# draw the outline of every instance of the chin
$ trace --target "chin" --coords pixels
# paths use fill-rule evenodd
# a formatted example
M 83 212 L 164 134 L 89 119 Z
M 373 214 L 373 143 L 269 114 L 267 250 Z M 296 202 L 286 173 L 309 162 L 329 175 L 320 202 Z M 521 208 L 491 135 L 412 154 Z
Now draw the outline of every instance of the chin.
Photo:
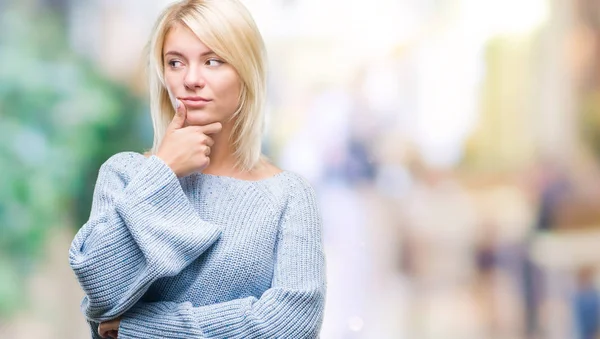
M 220 121 L 207 112 L 205 111 L 197 110 L 191 111 L 191 110 L 187 112 L 186 121 L 188 125 L 207 125 L 218 121 Z

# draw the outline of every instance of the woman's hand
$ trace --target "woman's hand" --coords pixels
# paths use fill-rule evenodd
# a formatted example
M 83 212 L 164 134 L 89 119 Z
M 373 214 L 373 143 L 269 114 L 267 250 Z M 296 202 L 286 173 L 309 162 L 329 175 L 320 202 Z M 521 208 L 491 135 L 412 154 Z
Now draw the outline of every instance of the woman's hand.
M 98 330 L 99 335 L 103 338 L 114 338 L 114 339 L 118 338 L 118 331 L 120 324 L 120 318 L 100 323 Z
M 202 171 L 210 164 L 210 147 L 215 143 L 209 135 L 217 133 L 221 131 L 222 127 L 221 123 L 216 122 L 205 126 L 184 126 L 187 112 L 185 107 L 178 99 L 177 103 L 178 107 L 175 115 L 166 132 L 157 152 L 156 156 L 162 159 L 173 171 L 179 177 L 183 177 L 193 173 Z

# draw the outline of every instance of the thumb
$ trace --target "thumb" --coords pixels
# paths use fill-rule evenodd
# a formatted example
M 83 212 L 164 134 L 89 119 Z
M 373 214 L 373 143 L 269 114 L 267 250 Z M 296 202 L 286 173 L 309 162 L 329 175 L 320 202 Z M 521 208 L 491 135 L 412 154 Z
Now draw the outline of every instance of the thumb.
M 169 130 L 174 130 L 179 129 L 183 127 L 186 119 L 187 110 L 185 106 L 181 101 L 177 99 L 176 102 L 176 111 L 174 116 L 169 126 Z

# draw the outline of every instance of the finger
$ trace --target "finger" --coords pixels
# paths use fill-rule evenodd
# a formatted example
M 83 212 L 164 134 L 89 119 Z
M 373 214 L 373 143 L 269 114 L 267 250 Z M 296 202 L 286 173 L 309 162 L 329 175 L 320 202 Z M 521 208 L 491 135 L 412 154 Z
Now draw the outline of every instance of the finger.
M 202 134 L 204 130 L 204 126 L 192 125 L 191 126 L 187 126 L 183 128 L 183 130 L 192 132 L 193 133 Z
M 109 336 L 111 331 L 115 331 L 119 329 L 118 328 L 120 321 L 121 320 L 115 319 L 113 320 L 112 320 L 100 323 L 98 328 L 98 332 L 101 337 L 105 338 Z
M 100 337 L 105 338 L 107 337 L 107 333 L 108 331 L 107 327 L 105 323 L 101 323 L 98 328 L 98 330 L 97 330 Z
M 206 146 L 205 149 L 205 156 L 209 156 L 211 152 L 211 148 L 208 146 Z
M 187 110 L 185 106 L 181 101 L 177 99 L 176 102 L 176 112 L 168 128 L 171 131 L 184 127 L 187 113 Z
M 214 140 L 210 137 L 208 136 L 207 135 L 204 143 L 209 147 L 212 147 L 214 144 Z
M 213 134 L 220 132 L 222 128 L 222 124 L 218 122 L 213 123 L 208 125 L 202 126 L 202 133 L 203 133 L 208 135 Z

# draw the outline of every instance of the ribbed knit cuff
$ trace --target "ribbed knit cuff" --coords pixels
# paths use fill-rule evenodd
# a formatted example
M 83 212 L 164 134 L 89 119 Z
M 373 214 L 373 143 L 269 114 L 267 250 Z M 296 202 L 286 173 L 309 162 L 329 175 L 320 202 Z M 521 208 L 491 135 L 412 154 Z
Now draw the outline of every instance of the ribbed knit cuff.
M 166 199 L 173 200 L 180 200 L 175 198 L 185 194 L 181 190 L 180 184 L 174 172 L 159 158 L 155 156 L 151 156 L 142 164 L 136 176 L 132 178 L 125 189 L 125 197 L 129 200 L 141 200 L 150 201 L 157 205 L 163 203 Z
M 194 319 L 192 314 L 193 306 L 189 303 L 160 302 L 158 303 L 140 303 L 122 316 L 119 331 L 119 339 L 177 339 L 190 338 L 199 339 L 206 338 Z
M 101 339 L 103 338 L 99 335 L 98 330 L 99 324 L 91 321 L 87 320 L 90 330 L 91 339 Z
M 253 297 L 249 297 L 241 299 L 237 299 L 217 304 L 202 306 L 193 309 L 194 318 L 202 327 L 208 337 L 218 336 L 225 337 L 245 338 L 251 336 L 250 334 L 244 335 L 239 332 L 244 330 L 245 326 L 242 325 L 247 316 L 257 316 L 251 314 L 252 305 L 257 299 Z
M 218 239 L 221 233 L 220 228 L 201 219 L 190 203 L 182 189 L 179 181 L 170 168 L 158 157 L 152 156 L 144 164 L 138 175 L 131 180 L 120 199 L 115 202 L 115 208 L 117 212 L 124 221 L 132 235 L 147 259 L 151 269 L 161 276 L 176 274 L 184 267 L 194 260 Z

